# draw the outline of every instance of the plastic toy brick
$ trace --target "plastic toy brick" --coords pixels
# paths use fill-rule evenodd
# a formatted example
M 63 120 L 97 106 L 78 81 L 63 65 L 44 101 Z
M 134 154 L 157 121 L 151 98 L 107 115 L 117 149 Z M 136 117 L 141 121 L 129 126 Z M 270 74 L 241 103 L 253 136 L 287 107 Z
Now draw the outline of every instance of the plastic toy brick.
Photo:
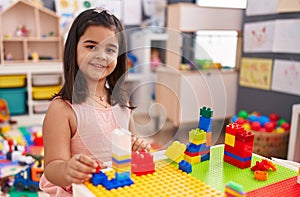
M 177 163 L 178 163 L 182 160 L 184 156 L 184 152 L 186 149 L 186 145 L 182 143 L 178 142 L 180 141 L 175 141 L 171 144 L 172 145 L 168 147 L 165 153 L 165 157 L 166 156 L 173 161 Z
M 247 168 L 251 166 L 251 159 L 246 161 L 241 161 L 225 154 L 224 155 L 224 161 L 230 164 L 242 169 Z
M 229 182 L 225 185 L 225 194 L 226 196 L 237 197 L 246 197 L 246 192 L 243 191 L 243 187 L 240 185 L 234 182 L 231 181 Z
M 194 144 L 198 144 L 196 145 L 201 144 L 205 142 L 206 142 L 206 132 L 203 130 L 201 130 L 198 128 L 194 129 L 193 128 L 190 132 L 189 130 L 189 141 L 190 141 L 198 142 Z
M 212 119 L 210 118 L 204 117 L 200 117 L 199 125 L 198 126 L 200 129 L 205 131 L 206 132 L 211 132 L 212 130 Z
M 189 156 L 192 157 L 199 156 L 200 154 L 199 150 L 198 152 L 193 152 L 185 151 L 184 154 Z
M 210 153 L 206 153 L 208 154 L 201 155 L 200 161 L 203 162 L 209 160 L 210 160 Z
M 248 131 L 242 130 L 240 132 L 239 130 L 236 134 L 236 140 L 243 142 L 252 142 L 254 141 L 254 137 L 253 133 Z
M 212 132 L 207 132 L 206 135 L 206 146 L 210 147 L 211 146 Z
M 254 172 L 254 177 L 256 180 L 260 180 L 263 181 L 267 180 L 268 174 L 267 172 L 258 170 Z
M 187 173 L 191 173 L 192 171 L 192 165 L 188 162 L 187 162 L 184 160 L 183 160 L 179 162 L 179 169 Z
M 263 171 L 267 171 L 271 169 L 274 171 L 278 170 L 277 169 L 275 165 L 275 164 L 272 163 L 272 162 L 265 159 L 261 159 L 263 160 L 261 162 L 257 161 L 256 162 L 255 166 L 252 166 L 251 169 L 252 171 L 256 171 L 258 170 Z
M 96 186 L 103 183 L 104 181 L 108 180 L 108 178 L 106 174 L 101 171 L 99 173 L 95 173 L 93 174 L 91 179 L 90 180 L 91 183 L 95 186 Z
M 200 111 L 200 116 L 208 118 L 211 118 L 213 115 L 213 110 L 212 112 L 211 108 L 206 108 L 205 106 L 201 108 Z
M 146 151 L 138 152 L 137 151 L 132 153 L 131 172 L 139 176 L 142 175 L 155 172 L 155 165 L 152 154 Z
M 249 157 L 253 156 L 252 155 L 253 147 L 253 142 L 248 143 L 244 143 L 239 141 L 236 141 L 235 144 L 235 146 L 233 147 L 226 144 L 225 143 L 225 148 L 224 150 L 238 156 L 242 158 Z
M 228 133 L 225 133 L 225 144 L 230 146 L 234 147 L 235 143 L 235 135 L 232 135 Z
M 233 135 L 237 134 L 235 133 L 237 132 L 245 129 L 240 125 L 236 123 L 232 123 L 227 125 L 226 126 L 226 133 Z
M 197 145 L 193 143 L 191 143 L 187 144 L 187 146 L 186 151 L 192 153 L 200 152 L 200 151 L 204 150 L 205 146 L 205 144 L 203 144 Z
M 200 158 L 201 156 L 200 155 L 198 156 L 191 157 L 188 155 L 184 155 L 184 160 L 192 164 L 199 163 L 201 161 Z

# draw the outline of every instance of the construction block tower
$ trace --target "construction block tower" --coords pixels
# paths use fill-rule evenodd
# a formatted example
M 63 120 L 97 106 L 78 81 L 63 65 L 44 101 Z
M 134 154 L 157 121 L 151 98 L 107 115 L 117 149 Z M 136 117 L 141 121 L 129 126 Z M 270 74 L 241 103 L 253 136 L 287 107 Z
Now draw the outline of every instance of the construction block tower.
M 184 154 L 184 160 L 192 164 L 202 162 L 210 159 L 210 150 L 212 134 L 212 116 L 213 112 L 210 108 L 202 107 L 200 110 L 200 116 L 198 128 L 194 129 L 189 132 L 189 143 Z
M 115 177 L 118 181 L 119 180 L 123 178 L 127 178 L 130 177 L 131 169 L 131 133 L 128 131 L 124 129 L 116 129 L 113 131 L 112 140 L 112 168 L 114 169 L 115 173 Z
M 226 126 L 225 140 L 224 155 L 224 161 L 242 169 L 247 168 L 251 166 L 252 153 L 254 140 L 254 136 L 252 132 L 246 131 L 241 125 L 234 123 Z

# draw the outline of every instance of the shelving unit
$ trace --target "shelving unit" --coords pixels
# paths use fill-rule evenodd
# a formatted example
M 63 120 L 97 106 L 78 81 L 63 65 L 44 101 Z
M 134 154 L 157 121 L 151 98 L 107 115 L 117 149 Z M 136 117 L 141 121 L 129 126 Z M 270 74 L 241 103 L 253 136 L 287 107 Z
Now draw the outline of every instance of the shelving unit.
M 137 106 L 136 113 L 147 114 L 153 99 L 154 89 L 155 84 L 156 80 L 156 73 L 151 71 L 151 66 L 150 68 L 151 60 L 151 48 L 154 47 L 159 48 L 163 51 L 165 50 L 165 46 L 167 38 L 167 35 L 163 33 L 154 33 L 148 29 L 142 29 L 144 30 L 134 32 L 130 38 L 130 43 L 131 45 L 129 51 L 133 53 L 137 58 L 137 73 L 129 73 L 129 80 L 131 76 L 138 76 L 139 80 L 130 83 L 128 87 L 133 91 L 131 91 L 133 98 L 133 103 Z
M 235 115 L 235 106 L 237 94 L 237 73 L 235 70 L 227 71 L 220 70 L 192 71 L 180 71 L 179 66 L 183 63 L 182 60 L 184 57 L 184 48 L 183 44 L 186 33 L 193 33 L 202 30 L 234 30 L 238 32 L 241 30 L 242 22 L 243 10 L 239 9 L 219 8 L 202 7 L 191 3 L 176 3 L 168 6 L 167 26 L 168 28 L 167 32 L 168 38 L 167 42 L 166 61 L 167 68 L 158 70 L 157 79 L 156 92 L 157 98 L 156 102 L 162 105 L 167 113 L 166 118 L 172 121 L 175 127 L 179 127 L 183 123 L 198 122 L 199 110 L 202 106 L 211 107 L 214 112 L 214 119 L 223 119 Z M 236 59 L 236 67 L 238 67 L 241 46 L 241 39 L 239 34 Z M 226 21 L 220 19 L 226 17 Z
M 33 98 L 33 77 L 36 75 L 56 74 L 61 80 L 63 71 L 62 66 L 62 37 L 60 34 L 60 29 L 59 16 L 54 12 L 44 7 L 35 6 L 30 0 L 19 0 L 3 11 L 0 15 L 0 50 L 1 54 L 0 61 L 0 77 L 14 75 L 25 75 L 25 84 L 22 88 L 26 90 L 25 98 L 26 100 L 26 111 L 23 113 L 13 115 L 13 119 L 20 121 L 24 124 L 34 122 L 41 123 L 45 113 L 37 113 L 34 109 L 40 106 L 45 106 L 46 108 L 50 101 L 44 100 L 38 100 Z M 6 87 L 2 83 L 0 90 L 5 91 Z M 61 85 L 62 81 L 56 85 Z
M 54 61 L 58 62 L 61 61 L 62 55 L 62 37 L 60 36 L 59 23 L 59 16 L 55 12 L 43 7 L 37 7 L 28 0 L 20 0 L 12 5 L 1 13 L 0 18 L 0 28 L 1 26 L 0 34 L 1 64 L 20 63 L 27 63 L 45 61 Z

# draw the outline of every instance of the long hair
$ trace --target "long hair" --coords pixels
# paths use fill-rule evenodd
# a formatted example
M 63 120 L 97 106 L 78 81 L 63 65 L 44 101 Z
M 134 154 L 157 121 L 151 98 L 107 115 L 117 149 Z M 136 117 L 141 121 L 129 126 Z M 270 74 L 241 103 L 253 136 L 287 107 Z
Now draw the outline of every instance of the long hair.
M 102 26 L 110 29 L 114 31 L 118 37 L 119 48 L 116 68 L 114 70 L 107 78 L 109 98 L 109 101 L 111 105 L 118 103 L 122 106 L 126 106 L 130 108 L 134 108 L 129 103 L 128 98 L 123 87 L 125 74 L 127 70 L 127 49 L 126 38 L 123 25 L 121 23 L 117 18 L 106 10 L 98 12 L 94 9 L 88 9 L 79 14 L 75 19 L 71 27 L 70 28 L 64 49 L 63 61 L 65 82 L 61 90 L 56 96 L 60 96 L 62 99 L 67 100 L 72 103 L 80 103 L 84 102 L 88 94 L 88 90 L 86 80 L 77 63 L 77 45 L 80 38 L 89 26 Z

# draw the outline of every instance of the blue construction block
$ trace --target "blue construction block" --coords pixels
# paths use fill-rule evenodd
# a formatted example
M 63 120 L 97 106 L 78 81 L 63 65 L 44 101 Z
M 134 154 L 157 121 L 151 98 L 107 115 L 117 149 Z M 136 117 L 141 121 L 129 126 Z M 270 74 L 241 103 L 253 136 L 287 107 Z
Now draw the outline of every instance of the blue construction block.
M 120 180 L 125 178 L 130 177 L 130 171 L 126 172 L 115 172 L 115 176 L 117 180 Z
M 122 160 L 118 160 L 114 158 L 112 158 L 112 162 L 113 161 L 118 164 L 130 163 L 131 161 L 131 159 Z
M 201 160 L 200 158 L 201 162 L 206 161 L 210 159 L 210 153 L 205 154 L 207 155 L 201 155 Z
M 191 173 L 192 171 L 192 165 L 188 162 L 184 160 L 181 160 L 179 163 L 179 169 L 187 173 Z
M 205 144 L 201 144 L 197 145 L 192 143 L 188 143 L 190 144 L 187 144 L 186 152 L 187 151 L 191 153 L 195 153 L 200 151 L 202 147 L 203 150 L 203 145 Z
M 96 186 L 103 183 L 104 181 L 108 181 L 108 178 L 106 174 L 101 171 L 98 173 L 94 173 L 91 179 L 90 180 L 91 183 L 95 186 Z
M 111 179 L 110 181 L 104 181 L 102 184 L 102 186 L 106 188 L 108 190 L 115 189 L 120 187 L 129 186 L 134 183 L 129 177 L 125 178 L 119 180 L 115 179 Z
M 242 162 L 244 162 L 248 161 L 252 159 L 252 156 L 243 158 L 234 154 L 227 151 L 224 151 L 224 155 L 226 155 L 233 158 Z
M 207 132 L 211 132 L 212 130 L 212 120 L 211 118 L 201 117 L 200 118 L 200 119 L 198 127 L 199 128 L 202 130 L 206 131 Z

